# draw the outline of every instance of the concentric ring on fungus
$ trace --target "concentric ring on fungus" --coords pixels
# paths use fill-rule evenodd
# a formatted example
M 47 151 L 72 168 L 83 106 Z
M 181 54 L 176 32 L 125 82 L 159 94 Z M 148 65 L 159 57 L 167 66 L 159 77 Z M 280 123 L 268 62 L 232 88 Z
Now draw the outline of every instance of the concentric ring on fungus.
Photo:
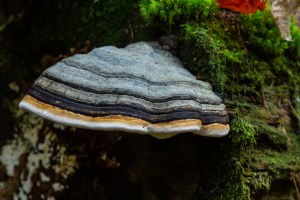
M 220 97 L 214 94 L 209 83 L 198 80 L 184 68 L 179 60 L 168 52 L 161 50 L 157 43 L 150 43 L 140 42 L 121 48 L 109 46 L 97 48 L 87 54 L 78 54 L 65 59 L 44 71 L 19 104 L 20 108 L 28 110 L 49 120 L 71 126 L 96 130 L 134 132 L 132 133 L 148 134 L 158 138 L 167 138 L 178 134 L 191 132 L 200 135 L 214 137 L 219 137 L 227 135 L 229 131 L 229 121 L 226 109 Z

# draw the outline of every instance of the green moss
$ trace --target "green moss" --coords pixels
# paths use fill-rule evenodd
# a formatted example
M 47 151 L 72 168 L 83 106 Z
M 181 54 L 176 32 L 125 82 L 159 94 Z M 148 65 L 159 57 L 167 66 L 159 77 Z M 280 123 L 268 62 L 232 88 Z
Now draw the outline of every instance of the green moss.
M 234 144 L 239 145 L 244 148 L 244 147 L 251 146 L 255 144 L 255 130 L 254 126 L 250 120 L 239 116 L 235 116 L 237 117 L 234 117 L 230 124 L 231 129 L 231 133 L 232 141 Z
M 289 43 L 289 48 L 293 50 L 293 52 L 298 52 L 292 55 L 295 59 L 296 61 L 297 59 L 299 63 L 300 57 L 300 28 L 296 26 L 296 25 L 294 20 L 291 26 L 291 34 L 293 38 L 293 42 L 291 43 Z
M 259 50 L 258 54 L 260 53 L 264 53 L 263 56 L 270 56 L 283 55 L 285 51 L 288 47 L 288 42 L 281 38 L 280 33 L 272 16 L 269 7 L 263 12 L 258 12 L 252 15 L 244 15 L 240 17 L 239 21 L 241 25 L 241 32 L 242 36 L 247 43 L 258 50 Z
M 192 18 L 196 18 L 209 17 L 212 10 L 216 7 L 216 3 L 214 1 L 210 0 L 198 1 L 200 0 L 142 0 L 140 4 L 140 10 L 141 14 L 148 22 L 153 23 L 158 23 L 157 19 L 167 25 L 170 31 L 173 26 L 184 23 Z
M 268 145 L 276 149 L 281 150 L 287 150 L 289 145 L 288 144 L 289 138 L 287 134 L 277 128 L 273 126 L 267 125 L 266 122 L 257 120 L 254 124 L 255 124 L 255 128 L 260 136 L 261 141 L 263 138 L 264 142 L 264 143 L 268 143 Z
M 250 189 L 254 191 L 263 190 L 269 190 L 273 179 L 272 178 L 267 171 L 261 172 L 254 172 L 250 170 L 244 172 L 244 178 L 246 183 L 250 185 L 247 187 L 252 188 Z

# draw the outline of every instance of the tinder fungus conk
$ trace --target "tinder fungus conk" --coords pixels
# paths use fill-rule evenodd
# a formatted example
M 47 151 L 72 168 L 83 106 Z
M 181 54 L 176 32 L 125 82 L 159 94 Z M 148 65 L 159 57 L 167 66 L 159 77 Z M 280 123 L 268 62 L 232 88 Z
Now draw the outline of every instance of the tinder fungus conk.
M 177 134 L 190 132 L 204 136 L 219 137 L 226 135 L 229 131 L 228 116 L 221 98 L 214 94 L 209 83 L 198 80 L 186 70 L 178 59 L 168 52 L 160 49 L 159 43 L 151 43 L 139 42 L 123 48 L 118 48 L 111 46 L 97 48 L 86 54 L 78 54 L 63 60 L 44 71 L 29 90 L 19 106 L 45 118 L 66 125 L 89 129 L 111 131 L 122 131 L 151 135 L 158 138 L 166 138 Z

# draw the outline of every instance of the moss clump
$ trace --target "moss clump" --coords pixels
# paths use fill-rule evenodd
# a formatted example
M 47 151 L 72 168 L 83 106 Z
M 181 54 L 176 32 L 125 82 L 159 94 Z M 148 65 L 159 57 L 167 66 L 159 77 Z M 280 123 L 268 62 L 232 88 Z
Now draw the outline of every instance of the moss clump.
M 154 23 L 160 22 L 168 25 L 169 31 L 171 31 L 172 27 L 176 26 L 176 25 L 184 23 L 192 18 L 207 17 L 210 15 L 212 10 L 216 7 L 216 2 L 209 0 L 200 1 L 194 0 L 157 0 L 153 0 L 155 1 L 149 0 L 143 0 L 140 4 L 140 11 L 142 16 L 149 22 L 156 22 Z
M 235 116 L 231 121 L 230 125 L 231 129 L 231 133 L 232 141 L 234 144 L 239 145 L 244 148 L 245 147 L 249 146 L 253 146 L 255 143 L 255 128 L 251 121 L 248 119 L 239 116 Z

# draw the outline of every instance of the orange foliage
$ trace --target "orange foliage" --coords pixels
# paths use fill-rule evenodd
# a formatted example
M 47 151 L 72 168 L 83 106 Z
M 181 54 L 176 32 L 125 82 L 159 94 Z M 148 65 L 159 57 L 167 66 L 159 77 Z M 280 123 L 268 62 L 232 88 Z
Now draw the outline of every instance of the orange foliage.
M 217 0 L 218 3 L 221 8 L 226 8 L 237 12 L 241 12 L 246 14 L 250 14 L 255 12 L 258 10 L 264 10 L 266 6 L 266 3 L 262 0 Z

